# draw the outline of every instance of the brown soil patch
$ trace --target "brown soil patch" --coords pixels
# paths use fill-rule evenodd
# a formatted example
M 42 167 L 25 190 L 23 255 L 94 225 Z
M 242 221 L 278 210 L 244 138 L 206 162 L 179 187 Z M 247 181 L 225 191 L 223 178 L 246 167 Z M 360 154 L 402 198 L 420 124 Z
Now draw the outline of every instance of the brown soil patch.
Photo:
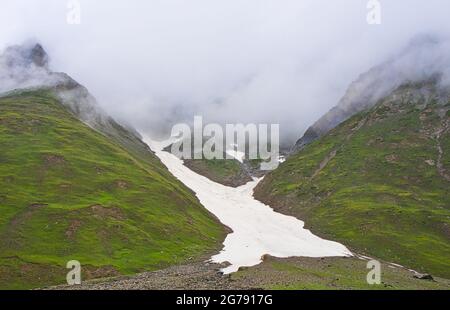
M 74 239 L 73 238 L 80 227 L 81 227 L 82 223 L 81 221 L 77 220 L 72 220 L 70 223 L 68 228 L 65 233 L 66 237 L 70 239 Z
M 102 174 L 105 170 L 103 168 L 96 166 L 94 167 L 96 168 L 94 168 L 97 174 Z
M 91 266 L 83 266 L 82 269 L 82 280 L 96 279 L 100 278 L 104 278 L 115 277 L 120 275 L 120 272 L 117 270 L 112 266 L 103 266 L 99 267 Z
M 397 163 L 399 158 L 398 157 L 397 155 L 393 154 L 389 155 L 388 154 L 385 158 L 388 163 Z
M 129 187 L 129 183 L 125 181 L 121 180 L 117 180 L 116 182 L 115 180 L 115 186 L 120 189 L 128 189 Z
M 94 206 L 90 206 L 90 210 L 92 211 L 95 216 L 98 216 L 102 218 L 106 218 L 108 217 L 123 220 L 125 217 L 121 209 L 120 209 L 116 207 L 111 207 L 107 208 L 102 206 L 103 205 L 92 205 Z
M 44 155 L 45 164 L 50 165 L 61 165 L 65 163 L 66 162 L 63 156 L 54 154 L 48 154 Z

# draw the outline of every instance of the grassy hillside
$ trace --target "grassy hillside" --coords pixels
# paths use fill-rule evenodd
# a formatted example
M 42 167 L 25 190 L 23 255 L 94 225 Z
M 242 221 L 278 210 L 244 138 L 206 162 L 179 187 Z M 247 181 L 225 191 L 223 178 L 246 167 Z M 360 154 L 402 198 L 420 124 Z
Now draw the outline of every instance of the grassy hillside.
M 214 159 L 210 160 L 204 159 L 197 160 L 184 160 L 185 165 L 189 168 L 195 172 L 208 178 L 213 181 L 227 186 L 236 187 L 240 186 L 252 181 L 250 174 L 245 170 L 243 165 L 239 161 L 235 160 L 225 159 Z
M 88 127 L 72 115 L 50 92 L 41 90 L 22 93 L 0 98 L 0 288 L 28 288 L 65 282 L 66 262 L 73 259 L 81 261 L 83 278 L 107 276 L 155 269 L 196 258 L 219 248 L 225 234 L 224 228 L 199 203 L 193 194 L 179 182 L 173 178 L 152 153 L 148 152 L 145 146 L 120 126 L 108 137 Z
M 304 219 L 314 233 L 341 242 L 359 253 L 377 257 L 440 276 L 450 278 L 450 182 L 448 178 L 450 170 L 450 102 L 447 95 L 443 96 L 435 89 L 433 84 L 416 84 L 403 86 L 369 110 L 356 115 L 298 153 L 292 156 L 276 170 L 269 174 L 256 190 L 256 197 L 270 204 L 280 211 Z

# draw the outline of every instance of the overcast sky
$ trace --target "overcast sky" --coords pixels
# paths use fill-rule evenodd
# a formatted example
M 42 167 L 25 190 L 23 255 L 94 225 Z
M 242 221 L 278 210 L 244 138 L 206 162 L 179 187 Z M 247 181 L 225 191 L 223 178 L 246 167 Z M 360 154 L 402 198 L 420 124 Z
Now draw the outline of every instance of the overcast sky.
M 194 114 L 203 115 L 208 121 L 280 123 L 282 134 L 297 139 L 308 126 L 338 102 L 349 84 L 360 74 L 398 52 L 415 34 L 428 33 L 450 35 L 450 2 L 446 0 L 381 0 L 381 25 L 369 25 L 366 20 L 368 9 L 366 0 L 112 0 L 81 0 L 81 25 L 67 24 L 67 0 L 0 0 L 0 49 L 27 40 L 39 40 L 50 55 L 52 69 L 65 72 L 87 87 L 109 113 L 125 120 L 140 128 L 153 129 L 184 119 L 192 120 Z

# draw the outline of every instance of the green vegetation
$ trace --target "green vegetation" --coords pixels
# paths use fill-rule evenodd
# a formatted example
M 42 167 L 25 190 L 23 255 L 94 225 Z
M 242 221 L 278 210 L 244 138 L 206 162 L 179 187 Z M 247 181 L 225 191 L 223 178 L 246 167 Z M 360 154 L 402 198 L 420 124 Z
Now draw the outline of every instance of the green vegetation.
M 384 263 L 381 264 L 381 283 L 373 285 L 367 283 L 367 275 L 370 270 L 367 267 L 367 261 L 356 258 L 295 258 L 281 259 L 269 257 L 260 265 L 242 270 L 232 275 L 233 283 L 244 283 L 253 287 L 259 287 L 264 289 L 287 290 L 334 290 L 343 289 L 347 290 L 351 289 L 364 290 L 415 290 L 438 289 L 446 290 L 450 289 L 450 280 L 435 278 L 434 281 L 428 280 L 422 280 L 414 278 L 412 273 L 407 270 Z
M 415 86 L 411 85 L 400 89 L 371 109 L 354 116 L 326 135 L 291 157 L 276 170 L 269 174 L 257 189 L 256 197 L 270 204 L 280 211 L 302 218 L 312 231 L 321 236 L 341 242 L 360 254 L 370 255 L 424 272 L 450 278 L 450 184 L 439 171 L 438 143 L 443 147 L 442 164 L 450 171 L 450 131 L 448 127 L 448 106 L 436 104 L 434 88 L 429 85 Z M 424 88 L 431 92 L 428 99 L 425 94 Z M 438 139 L 435 132 L 444 130 Z
M 110 136 L 97 132 L 81 122 L 62 105 L 50 91 L 40 90 L 19 93 L 0 99 L 0 288 L 28 288 L 64 283 L 67 262 L 74 259 L 81 261 L 84 278 L 134 273 L 139 271 L 159 269 L 170 264 L 178 263 L 197 258 L 218 249 L 225 235 L 225 230 L 214 217 L 205 210 L 190 191 L 168 173 L 156 157 L 133 135 L 115 123 L 116 130 Z
M 252 180 L 248 173 L 247 174 L 243 168 L 243 165 L 236 160 L 218 159 L 206 160 L 208 159 L 202 159 L 198 160 L 184 160 L 186 166 L 197 173 L 206 177 L 213 181 L 227 186 L 231 186 L 235 187 L 243 185 Z

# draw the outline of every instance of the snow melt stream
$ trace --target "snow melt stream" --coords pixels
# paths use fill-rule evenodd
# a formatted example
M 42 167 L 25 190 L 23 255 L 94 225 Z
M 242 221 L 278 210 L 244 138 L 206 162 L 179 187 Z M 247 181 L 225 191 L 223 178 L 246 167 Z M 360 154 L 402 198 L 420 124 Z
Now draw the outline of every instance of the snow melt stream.
M 188 187 L 195 192 L 200 202 L 208 211 L 212 213 L 225 225 L 232 229 L 232 233 L 228 234 L 224 242 L 224 247 L 220 253 L 211 257 L 212 261 L 218 263 L 229 262 L 231 265 L 221 271 L 225 273 L 231 273 L 237 271 L 242 266 L 253 266 L 262 262 L 262 257 L 267 254 L 276 257 L 283 258 L 295 256 L 313 257 L 352 256 L 351 252 L 344 246 L 339 243 L 322 239 L 314 235 L 309 230 L 303 229 L 305 223 L 295 218 L 278 213 L 268 206 L 256 200 L 253 196 L 253 190 L 261 179 L 250 182 L 243 186 L 235 188 L 225 186 L 212 181 L 207 178 L 196 173 L 184 166 L 183 161 L 163 149 L 174 141 L 157 142 L 145 137 L 144 140 L 151 148 L 173 175 Z

